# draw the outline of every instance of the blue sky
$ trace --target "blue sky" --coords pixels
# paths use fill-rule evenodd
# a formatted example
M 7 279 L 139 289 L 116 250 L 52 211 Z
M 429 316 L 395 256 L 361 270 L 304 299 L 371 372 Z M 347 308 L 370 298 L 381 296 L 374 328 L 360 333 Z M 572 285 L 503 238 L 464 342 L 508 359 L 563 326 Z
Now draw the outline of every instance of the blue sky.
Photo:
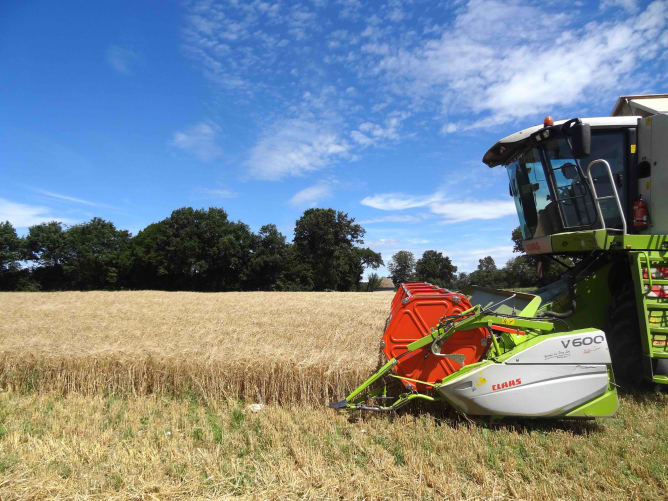
M 608 115 L 618 95 L 667 92 L 668 1 L 611 0 L 592 2 L 403 1 L 363 2 L 355 0 L 138 2 L 32 1 L 4 1 L 0 7 L 0 220 L 8 219 L 22 234 L 33 224 L 56 219 L 72 225 L 98 215 L 134 233 L 183 206 L 225 208 L 231 219 L 246 222 L 253 230 L 272 222 L 291 239 L 294 221 L 309 207 L 331 207 L 348 213 L 366 228 L 365 244 L 382 253 L 386 263 L 396 250 L 409 249 L 418 256 L 428 248 L 448 254 L 463 272 L 476 268 L 478 259 L 491 254 L 501 266 L 512 254 L 510 231 L 518 224 L 503 168 L 489 169 L 480 162 L 485 151 L 499 138 L 541 121 L 547 113 L 557 118 Z

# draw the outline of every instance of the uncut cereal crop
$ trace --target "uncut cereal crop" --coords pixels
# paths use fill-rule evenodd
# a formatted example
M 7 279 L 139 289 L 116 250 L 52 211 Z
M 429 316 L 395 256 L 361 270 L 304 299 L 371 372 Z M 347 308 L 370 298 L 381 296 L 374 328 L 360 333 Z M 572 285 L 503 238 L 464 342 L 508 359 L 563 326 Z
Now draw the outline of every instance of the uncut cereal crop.
M 134 291 L 114 292 L 0 293 L 0 385 L 16 391 L 55 391 L 64 394 L 143 394 L 160 393 L 178 395 L 193 393 L 204 398 L 230 398 L 261 402 L 323 404 L 331 398 L 339 398 L 371 373 L 378 360 L 378 343 L 392 297 L 392 293 L 310 293 L 254 292 L 208 293 Z

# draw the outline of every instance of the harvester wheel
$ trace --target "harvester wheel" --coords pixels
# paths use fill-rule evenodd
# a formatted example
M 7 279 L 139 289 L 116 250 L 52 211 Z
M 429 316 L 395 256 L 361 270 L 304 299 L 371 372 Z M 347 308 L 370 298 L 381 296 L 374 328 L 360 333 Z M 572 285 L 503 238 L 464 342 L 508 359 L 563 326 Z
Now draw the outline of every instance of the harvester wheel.
M 644 380 L 643 366 L 645 362 L 642 350 L 634 292 L 631 288 L 621 288 L 612 298 L 609 315 L 609 323 L 606 332 L 616 382 L 623 387 L 639 386 Z

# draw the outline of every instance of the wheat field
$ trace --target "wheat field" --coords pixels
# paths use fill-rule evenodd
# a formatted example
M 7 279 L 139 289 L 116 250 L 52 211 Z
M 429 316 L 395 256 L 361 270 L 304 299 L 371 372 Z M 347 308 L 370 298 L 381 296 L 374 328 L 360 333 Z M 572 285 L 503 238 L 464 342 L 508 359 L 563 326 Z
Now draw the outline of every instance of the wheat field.
M 667 486 L 668 442 L 667 394 L 621 394 L 621 408 L 614 418 L 592 422 L 469 419 L 439 406 L 402 410 L 398 415 L 350 414 L 327 409 L 323 404 L 342 397 L 372 372 L 378 362 L 378 342 L 391 301 L 392 293 L 262 293 L 66 292 L 58 293 L 0 293 L 0 499 L 20 501 L 50 499 L 347 499 L 504 500 L 508 499 L 611 500 L 664 500 Z M 254 402 L 265 404 L 257 413 Z
M 393 293 L 295 293 L 265 292 L 207 293 L 140 291 L 120 292 L 0 293 L 0 386 L 20 391 L 34 390 L 87 395 L 100 394 L 141 395 L 153 393 L 176 395 L 195 392 L 206 399 L 223 398 L 244 399 L 263 402 L 322 404 L 333 398 L 339 399 L 371 374 L 378 361 L 380 337 Z

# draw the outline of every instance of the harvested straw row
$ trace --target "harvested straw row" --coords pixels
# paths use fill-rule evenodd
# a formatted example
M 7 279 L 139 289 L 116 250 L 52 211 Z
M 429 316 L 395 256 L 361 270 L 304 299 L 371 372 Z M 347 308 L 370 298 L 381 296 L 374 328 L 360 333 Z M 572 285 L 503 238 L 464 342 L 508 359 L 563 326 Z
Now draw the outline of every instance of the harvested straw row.
M 179 396 L 196 396 L 205 399 L 228 398 L 279 404 L 293 403 L 318 404 L 340 398 L 369 376 L 374 367 L 372 363 L 361 366 L 332 369 L 324 365 L 300 364 L 277 360 L 241 360 L 208 362 L 188 359 L 170 358 L 165 359 L 117 357 L 39 357 L 29 354 L 0 352 L 0 387 L 19 392 L 46 391 L 64 394 L 99 395 L 144 395 L 156 393 Z
M 147 292 L 103 292 L 77 293 L 0 293 L 4 314 L 0 319 L 0 386 L 20 391 L 55 391 L 60 393 L 141 395 L 155 393 L 175 395 L 197 395 L 205 399 L 230 398 L 265 402 L 319 404 L 341 397 L 369 375 L 377 363 L 378 342 L 392 294 L 344 293 L 231 293 L 212 294 Z

